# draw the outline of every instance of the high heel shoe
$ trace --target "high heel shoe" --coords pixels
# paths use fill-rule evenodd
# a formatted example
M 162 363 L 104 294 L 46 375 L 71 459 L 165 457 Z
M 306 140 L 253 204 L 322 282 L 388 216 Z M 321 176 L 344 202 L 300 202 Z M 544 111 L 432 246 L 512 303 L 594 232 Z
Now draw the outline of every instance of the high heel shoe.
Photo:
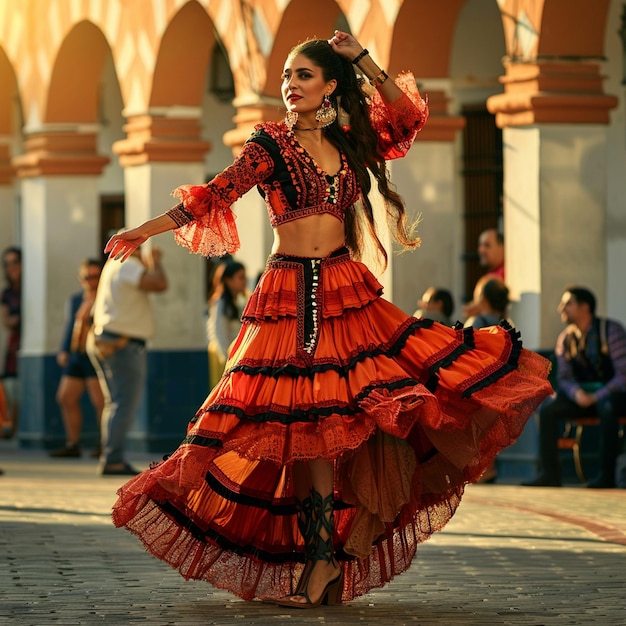
M 280 599 L 276 599 L 272 602 L 278 606 L 302 609 L 310 609 L 319 607 L 321 605 L 337 605 L 341 604 L 344 578 L 343 570 L 341 570 L 336 578 L 328 582 L 317 601 L 312 602 L 308 594 L 308 588 L 298 593 Z M 305 603 L 295 599 L 300 597 L 305 598 Z
M 274 599 L 273 603 L 279 606 L 303 609 L 317 608 L 321 605 L 335 605 L 341 603 L 344 577 L 343 572 L 334 557 L 333 548 L 333 530 L 334 518 L 332 493 L 324 498 L 312 488 L 310 503 L 308 498 L 303 504 L 299 512 L 298 524 L 305 541 L 305 551 L 307 562 L 294 594 L 282 598 Z M 320 561 L 324 561 L 340 570 L 336 577 L 327 582 L 318 599 L 312 602 L 308 590 L 315 565 Z M 297 599 L 303 598 L 304 602 Z

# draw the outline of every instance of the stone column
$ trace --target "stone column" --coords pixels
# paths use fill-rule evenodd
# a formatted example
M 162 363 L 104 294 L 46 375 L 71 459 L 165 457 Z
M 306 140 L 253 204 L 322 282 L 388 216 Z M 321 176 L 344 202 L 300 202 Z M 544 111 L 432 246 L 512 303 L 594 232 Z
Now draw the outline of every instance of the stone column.
M 207 306 L 205 288 L 206 259 L 176 245 L 172 232 L 152 237 L 145 247 L 158 246 L 163 250 L 163 264 L 169 283 L 168 291 L 151 295 L 157 322 L 157 334 L 149 344 L 148 382 L 143 404 L 131 435 L 131 447 L 159 452 L 173 449 L 184 437 L 186 425 L 208 393 L 208 365 L 206 347 L 205 315 Z M 127 138 L 115 143 L 113 148 L 124 168 L 126 226 L 131 227 L 162 213 L 178 202 L 170 193 L 181 184 L 204 184 L 204 155 L 211 145 L 200 138 L 199 110 L 186 109 L 175 115 L 154 111 L 130 117 L 125 127 Z
M 521 332 L 526 348 L 552 350 L 562 325 L 556 309 L 564 288 L 573 283 L 589 286 L 597 294 L 600 311 L 606 302 L 606 152 L 605 147 L 609 110 L 617 104 L 617 99 L 603 93 L 599 63 L 556 59 L 549 61 L 505 63 L 506 74 L 501 79 L 505 86 L 505 93 L 490 97 L 487 106 L 503 129 L 504 159 L 504 220 L 506 277 L 514 302 L 510 315 Z M 532 419 L 516 444 L 499 456 L 500 475 L 532 476 L 537 454 L 537 429 Z
M 599 63 L 569 61 L 507 63 L 504 77 L 505 93 L 489 98 L 488 109 L 496 115 L 496 123 L 503 128 L 504 158 L 504 222 L 505 226 L 507 282 L 516 301 L 511 315 L 522 331 L 528 348 L 552 349 L 561 324 L 555 310 L 564 287 L 573 282 L 587 285 L 596 292 L 601 308 L 605 302 L 606 254 L 604 233 L 606 214 L 605 154 L 606 130 L 609 119 L 609 110 L 617 104 L 617 98 L 603 94 Z
M 44 130 L 30 134 L 25 143 L 26 153 L 12 160 L 21 181 L 21 231 L 20 242 L 23 252 L 22 338 L 19 365 L 21 388 L 19 442 L 25 446 L 54 445 L 64 440 L 62 423 L 55 398 L 60 372 L 55 359 L 64 323 L 64 312 L 68 296 L 79 289 L 77 278 L 79 262 L 86 256 L 100 256 L 98 237 L 99 223 L 98 177 L 109 160 L 96 154 L 96 133 L 86 129 L 64 127 Z M 85 427 L 95 430 L 95 419 Z

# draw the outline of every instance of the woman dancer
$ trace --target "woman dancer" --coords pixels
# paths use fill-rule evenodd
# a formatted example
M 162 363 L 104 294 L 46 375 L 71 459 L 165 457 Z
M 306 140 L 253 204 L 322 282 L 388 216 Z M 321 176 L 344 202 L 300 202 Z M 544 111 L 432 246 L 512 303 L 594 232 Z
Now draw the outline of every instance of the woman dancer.
M 186 438 L 171 456 L 122 486 L 113 514 L 115 524 L 136 533 L 150 551 L 189 578 L 204 579 L 243 598 L 263 598 L 296 609 L 349 600 L 381 585 L 408 568 L 418 545 L 450 520 L 468 482 L 477 481 L 495 454 L 515 440 L 535 407 L 550 393 L 545 359 L 523 349 L 516 331 L 504 327 L 489 333 L 445 326 L 407 316 L 383 298 L 380 284 L 359 259 L 367 238 L 385 255 L 375 228 L 370 196 L 372 176 L 385 203 L 391 231 L 401 245 L 411 248 L 420 244 L 407 227 L 404 204 L 389 183 L 384 160 L 404 155 L 429 114 L 410 73 L 391 79 L 351 35 L 337 30 L 331 40 L 310 40 L 293 48 L 285 62 L 281 89 L 287 112 L 285 122 L 260 124 L 234 163 L 206 185 L 181 187 L 176 192 L 181 202 L 167 212 L 111 239 L 104 251 L 122 260 L 150 236 L 174 229 L 178 241 L 205 255 L 221 255 L 239 248 L 231 204 L 257 184 L 265 199 L 276 239 L 265 270 L 244 311 L 242 328 L 233 346 L 223 376 L 189 424 Z M 355 68 L 372 86 L 360 84 Z

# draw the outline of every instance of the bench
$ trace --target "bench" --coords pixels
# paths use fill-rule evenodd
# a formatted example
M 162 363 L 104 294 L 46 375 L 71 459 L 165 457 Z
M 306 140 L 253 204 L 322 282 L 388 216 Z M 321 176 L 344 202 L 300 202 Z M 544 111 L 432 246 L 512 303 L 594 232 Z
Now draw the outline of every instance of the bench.
M 566 421 L 565 429 L 562 435 L 558 440 L 558 446 L 559 450 L 571 450 L 575 466 L 577 476 L 580 482 L 586 482 L 586 476 L 583 468 L 581 454 L 581 444 L 583 433 L 585 427 L 599 426 L 601 420 L 597 417 L 592 416 L 586 417 L 572 418 Z M 626 416 L 618 417 L 618 423 L 620 427 L 620 437 L 624 437 L 624 431 L 626 428 Z

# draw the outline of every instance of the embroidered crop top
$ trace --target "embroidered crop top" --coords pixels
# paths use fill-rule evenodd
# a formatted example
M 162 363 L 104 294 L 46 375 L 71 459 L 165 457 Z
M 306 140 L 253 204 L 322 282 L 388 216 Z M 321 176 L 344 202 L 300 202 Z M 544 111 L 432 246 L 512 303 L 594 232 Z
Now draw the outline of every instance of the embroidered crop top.
M 253 187 L 257 186 L 265 201 L 272 226 L 278 226 L 289 221 L 315 214 L 328 213 L 343 221 L 346 209 L 356 202 L 361 193 L 356 174 L 349 164 L 345 155 L 341 153 L 341 167 L 337 173 L 324 172 L 315 162 L 284 123 L 267 122 L 258 125 L 233 163 L 205 185 L 179 187 L 173 193 L 182 201 L 167 213 L 178 224 L 174 232 L 177 243 L 186 246 L 193 252 L 208 256 L 217 256 L 238 251 L 239 241 L 232 204 Z M 427 103 L 420 97 L 412 73 L 406 72 L 395 79 L 404 94 L 391 104 L 384 102 L 377 91 L 373 93 L 369 107 L 370 120 L 378 136 L 379 151 L 387 160 L 405 155 L 428 116 Z

